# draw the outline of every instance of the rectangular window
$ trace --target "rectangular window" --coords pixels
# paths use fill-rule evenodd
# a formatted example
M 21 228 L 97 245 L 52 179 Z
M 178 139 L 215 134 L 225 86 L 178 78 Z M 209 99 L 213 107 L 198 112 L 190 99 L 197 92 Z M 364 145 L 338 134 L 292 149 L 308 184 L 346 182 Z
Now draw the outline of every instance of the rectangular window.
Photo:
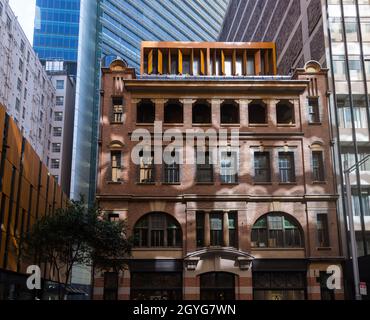
M 28 99 L 27 98 L 28 91 L 26 87 L 24 90 L 24 100 Z
M 180 181 L 180 172 L 179 155 L 177 152 L 173 160 L 173 163 L 164 163 L 164 182 L 169 184 L 174 183 L 179 183 Z
M 56 83 L 56 89 L 63 90 L 64 88 L 64 80 L 57 80 Z
M 279 152 L 279 166 L 280 182 L 283 183 L 294 183 L 295 181 L 295 174 L 294 157 L 294 153 L 292 152 Z
M 222 246 L 223 244 L 223 223 L 222 214 L 217 213 L 214 213 L 210 214 L 210 220 L 211 240 L 211 246 Z
M 41 95 L 41 105 L 44 106 L 44 103 L 45 99 L 44 95 Z
M 63 121 L 63 112 L 55 112 L 54 115 L 54 121 Z
M 284 228 L 283 227 L 283 217 L 281 216 L 268 216 L 268 245 L 270 248 L 274 248 L 278 247 L 279 248 L 284 247 L 284 243 L 283 232 Z
M 6 22 L 6 26 L 9 31 L 10 31 L 12 22 L 10 17 L 7 13 Z
M 221 155 L 221 163 L 220 168 L 221 166 L 220 178 L 222 183 L 231 184 L 237 183 L 238 179 L 238 154 L 235 152 L 222 152 Z
M 39 117 L 39 121 L 42 122 L 44 117 L 44 115 L 42 111 L 40 111 Z
M 328 220 L 327 214 L 317 214 L 317 233 L 318 239 L 317 237 L 319 247 L 329 247 L 330 245 L 329 237 Z
M 17 90 L 20 91 L 22 90 L 22 83 L 21 79 L 18 78 L 17 81 Z
M 237 212 L 230 212 L 229 215 L 229 243 L 230 247 L 235 247 L 235 249 L 238 245 L 238 230 L 237 225 L 238 227 L 237 216 Z
M 60 167 L 60 160 L 58 159 L 51 159 L 51 169 L 59 169 Z
M 40 141 L 42 137 L 42 129 L 39 128 L 38 135 Z
M 155 176 L 154 157 L 154 153 L 149 154 L 151 155 L 146 154 L 142 151 L 140 157 L 139 173 L 138 182 L 141 184 L 151 184 L 155 182 Z
M 202 183 L 212 183 L 213 181 L 213 165 L 211 160 L 211 156 L 209 152 L 201 153 L 203 152 L 198 152 L 197 159 L 197 175 L 196 173 L 197 182 Z
M 204 213 L 202 212 L 197 212 L 196 215 L 196 235 L 197 247 L 203 247 L 204 245 Z
M 62 128 L 60 127 L 54 127 L 53 130 L 53 136 L 56 137 L 61 137 L 62 135 Z
M 308 98 L 308 109 L 309 123 L 320 123 L 319 104 L 319 98 Z
M 19 71 L 22 72 L 23 72 L 24 68 L 24 64 L 22 59 L 20 57 L 19 59 Z
M 53 143 L 52 146 L 52 152 L 55 153 L 60 153 L 61 151 L 61 143 Z
M 113 98 L 112 103 L 112 115 L 111 119 L 112 123 L 122 123 L 123 121 L 123 98 Z
M 29 72 L 27 69 L 26 72 L 25 80 L 28 81 L 29 73 Z
M 20 50 L 22 53 L 23 55 L 25 47 L 25 43 L 22 39 L 20 45 Z
M 121 168 L 122 159 L 122 155 L 121 151 L 112 151 L 111 154 L 111 181 L 113 182 L 117 182 L 121 181 L 121 172 L 122 166 Z
M 16 99 L 15 107 L 16 111 L 18 111 L 19 113 L 20 109 L 20 101 L 17 97 Z
M 57 96 L 56 99 L 56 105 L 59 106 L 63 106 L 64 104 L 64 96 Z
M 313 151 L 312 154 L 312 167 L 313 181 L 321 182 L 324 181 L 324 172 L 323 153 L 320 151 Z
M 256 183 L 260 183 L 271 182 L 271 178 L 270 157 L 270 153 L 268 152 L 255 152 L 254 155 L 254 168 L 255 172 L 254 176 L 254 180 Z

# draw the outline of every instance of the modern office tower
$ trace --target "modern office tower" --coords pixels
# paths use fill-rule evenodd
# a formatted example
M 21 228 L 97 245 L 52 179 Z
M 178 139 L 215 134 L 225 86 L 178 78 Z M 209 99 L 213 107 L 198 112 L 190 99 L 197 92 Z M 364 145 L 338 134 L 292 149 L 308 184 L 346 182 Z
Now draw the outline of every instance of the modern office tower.
M 80 0 L 49 1 L 47 0 L 36 0 L 36 11 L 33 46 L 40 60 L 45 66 L 47 61 L 63 61 L 67 72 L 71 75 L 77 76 L 77 60 L 78 46 L 79 26 Z M 50 66 L 46 66 L 48 70 Z
M 80 39 L 79 48 L 74 141 L 72 167 L 71 197 L 78 197 L 80 193 L 86 195 L 90 202 L 94 201 L 96 181 L 97 137 L 98 131 L 100 63 L 109 65 L 109 61 L 118 56 L 125 60 L 139 72 L 140 68 L 140 44 L 142 40 L 185 41 L 213 41 L 217 38 L 229 0 L 206 0 L 202 1 L 190 0 L 101 0 L 94 1 L 86 0 L 81 0 L 80 11 Z M 101 61 L 102 56 L 107 58 Z
M 74 114 L 75 98 L 75 78 L 68 74 L 63 66 L 63 62 L 59 62 L 60 66 L 60 71 L 48 71 L 48 74 L 51 78 L 53 84 L 56 89 L 56 102 L 55 107 L 51 116 L 52 126 L 52 133 L 50 136 L 50 171 L 62 187 L 63 191 L 69 194 L 70 189 L 71 171 L 71 166 L 73 139 Z
M 290 76 L 276 76 L 274 43 L 142 42 L 142 75 L 138 75 L 125 61 L 118 59 L 102 70 L 100 133 L 97 199 L 101 208 L 112 219 L 127 219 L 129 235 L 133 235 L 134 245 L 127 269 L 119 273 L 95 271 L 94 299 L 221 300 L 344 299 L 343 288 L 331 291 L 326 285 L 328 265 L 342 268 L 337 219 L 335 174 L 332 161 L 331 135 L 327 94 L 327 69 L 322 69 L 318 62 L 311 61 Z M 320 102 L 320 109 L 311 110 L 308 101 Z
M 32 48 L 28 40 L 10 7 L 8 0 L 0 0 L 0 101 L 5 107 L 7 112 L 15 121 L 38 155 L 46 165 L 49 165 L 50 157 L 48 147 L 48 139 L 49 135 L 52 130 L 51 113 L 54 108 L 55 98 L 55 90 L 52 83 Z
M 37 154 L 26 138 L 19 129 L 14 119 L 6 112 L 6 108 L 0 105 L 0 126 L 1 130 L 0 147 L 0 262 L 0 300 L 34 300 L 33 291 L 29 290 L 26 285 L 29 275 L 25 273 L 28 266 L 35 263 L 24 257 L 20 258 L 22 247 L 20 243 L 22 238 L 30 229 L 37 219 L 52 213 L 57 209 L 66 206 L 68 198 Z M 41 264 L 42 274 L 42 285 L 44 297 L 48 295 L 49 284 L 55 284 L 48 268 Z
M 277 61 L 279 73 L 289 73 L 292 67 L 302 67 L 306 61 L 314 59 L 319 61 L 330 69 L 330 89 L 328 93 L 331 106 L 331 115 L 336 153 L 336 169 L 338 173 L 338 190 L 342 199 L 339 203 L 341 223 L 342 223 L 343 249 L 346 254 L 349 241 L 345 239 L 347 223 L 345 207 L 345 185 L 342 173 L 346 165 L 350 167 L 363 159 L 370 154 L 369 103 L 370 51 L 370 2 L 366 0 L 325 0 L 295 1 L 283 0 L 275 1 L 240 1 L 232 0 L 219 38 L 225 41 L 275 41 L 277 48 Z M 360 280 L 370 285 L 370 205 L 370 161 L 366 162 L 356 168 L 351 175 L 352 199 L 360 267 Z
M 215 41 L 218 37 L 229 0 L 198 1 L 193 0 L 101 0 L 101 6 L 102 16 L 101 20 L 102 26 L 102 51 L 104 55 L 115 55 L 122 58 L 138 70 L 140 65 L 140 47 L 141 41 L 172 41 Z

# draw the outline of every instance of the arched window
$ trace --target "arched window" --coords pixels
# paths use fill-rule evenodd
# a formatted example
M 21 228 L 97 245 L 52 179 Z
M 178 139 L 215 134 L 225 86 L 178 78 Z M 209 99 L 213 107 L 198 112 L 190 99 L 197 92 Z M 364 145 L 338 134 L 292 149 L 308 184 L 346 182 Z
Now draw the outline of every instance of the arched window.
M 141 100 L 137 105 L 137 123 L 154 123 L 155 117 L 155 104 L 150 100 Z
M 172 217 L 164 213 L 153 212 L 147 215 L 140 219 L 136 224 L 134 230 L 134 245 L 138 247 L 182 247 L 182 235 L 181 228 L 178 222 Z
M 282 101 L 279 102 L 276 106 L 276 110 L 277 122 L 279 124 L 293 124 L 295 123 L 294 114 L 294 105 L 288 101 Z
M 264 216 L 257 220 L 252 229 L 252 237 L 251 241 L 252 247 L 263 248 L 303 248 L 303 239 L 301 229 L 297 222 L 281 213 L 272 213 Z
M 197 101 L 193 106 L 192 111 L 193 123 L 196 124 L 210 124 L 211 122 L 211 107 L 209 103 L 205 101 Z
M 261 101 L 257 100 L 250 103 L 248 107 L 248 111 L 249 121 L 250 124 L 266 124 L 267 122 L 267 106 Z
M 176 123 L 183 123 L 183 105 L 177 100 L 171 100 L 165 104 L 164 109 L 164 123 L 171 123 L 169 124 Z
M 239 105 L 234 101 L 225 101 L 221 106 L 221 124 L 238 124 L 240 121 L 239 109 Z

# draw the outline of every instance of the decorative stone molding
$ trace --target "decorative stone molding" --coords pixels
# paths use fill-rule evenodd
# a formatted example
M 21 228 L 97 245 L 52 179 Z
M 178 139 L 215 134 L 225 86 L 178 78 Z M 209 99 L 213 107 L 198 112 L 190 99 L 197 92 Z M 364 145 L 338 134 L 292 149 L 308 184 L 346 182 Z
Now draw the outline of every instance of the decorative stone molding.
M 185 268 L 188 271 L 195 271 L 200 260 L 200 257 L 191 257 L 189 258 L 184 260 Z

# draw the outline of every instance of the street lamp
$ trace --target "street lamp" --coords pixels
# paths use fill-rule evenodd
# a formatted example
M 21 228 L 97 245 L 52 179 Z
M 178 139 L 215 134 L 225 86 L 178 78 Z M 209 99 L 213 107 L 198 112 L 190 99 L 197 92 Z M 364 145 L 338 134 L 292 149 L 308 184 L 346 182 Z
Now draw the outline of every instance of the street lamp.
M 346 194 L 347 202 L 346 200 L 348 216 L 351 246 L 352 261 L 353 267 L 353 272 L 355 288 L 355 296 L 356 300 L 362 300 L 362 297 L 360 293 L 360 278 L 359 273 L 358 258 L 356 242 L 354 222 L 354 219 L 352 207 L 352 198 L 350 178 L 350 173 L 363 164 L 370 158 L 370 154 L 349 168 L 347 168 L 347 161 L 345 164 L 345 169 L 344 171 L 346 187 Z

